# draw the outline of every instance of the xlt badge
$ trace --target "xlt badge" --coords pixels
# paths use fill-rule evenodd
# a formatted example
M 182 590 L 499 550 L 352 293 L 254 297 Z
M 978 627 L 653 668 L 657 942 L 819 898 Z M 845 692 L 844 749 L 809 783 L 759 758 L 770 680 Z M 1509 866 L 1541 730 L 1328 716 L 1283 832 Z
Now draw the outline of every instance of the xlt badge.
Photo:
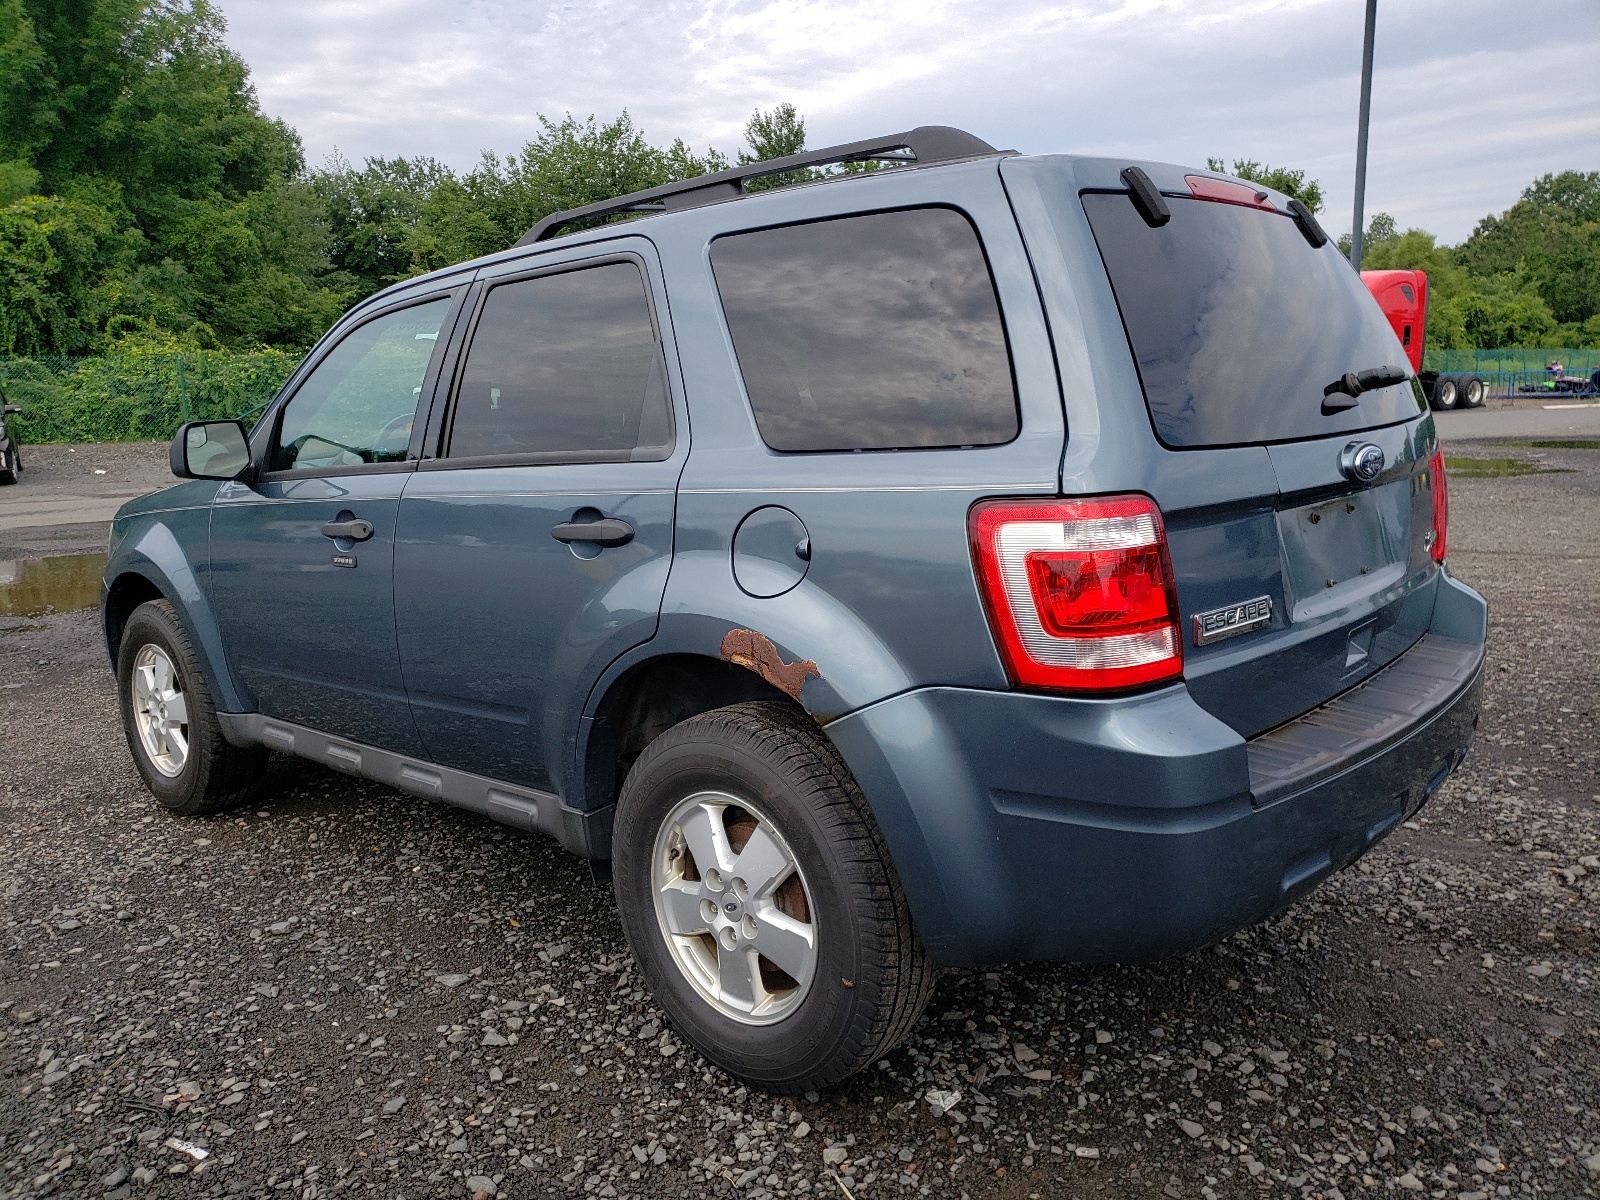
M 1272 601 L 1269 596 L 1262 596 L 1248 601 L 1197 614 L 1193 617 L 1195 646 L 1203 646 L 1266 626 L 1271 621 Z

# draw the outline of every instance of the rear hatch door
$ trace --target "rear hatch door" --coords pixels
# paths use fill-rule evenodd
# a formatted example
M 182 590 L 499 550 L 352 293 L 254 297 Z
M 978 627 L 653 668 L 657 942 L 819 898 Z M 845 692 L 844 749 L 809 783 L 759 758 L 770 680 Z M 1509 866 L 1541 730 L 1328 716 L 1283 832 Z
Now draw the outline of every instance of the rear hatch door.
M 1327 701 L 1392 661 L 1424 633 L 1431 615 L 1436 566 L 1431 556 L 1433 426 L 1403 348 L 1367 288 L 1314 223 L 1292 216 L 1285 201 L 1237 185 L 1232 193 L 1212 180 L 1180 190 L 1169 175 L 1162 190 L 1169 219 L 1152 225 L 1126 190 L 1082 190 L 1080 198 L 1115 297 L 1160 449 L 1154 475 L 1226 469 L 1240 447 L 1264 447 L 1275 477 L 1275 492 L 1246 487 L 1230 502 L 1164 509 L 1185 632 L 1185 679 L 1197 701 L 1246 737 L 1260 733 Z M 1364 449 L 1367 467 L 1382 463 L 1368 479 L 1349 460 Z M 1328 387 L 1364 370 L 1367 378 L 1330 393 Z

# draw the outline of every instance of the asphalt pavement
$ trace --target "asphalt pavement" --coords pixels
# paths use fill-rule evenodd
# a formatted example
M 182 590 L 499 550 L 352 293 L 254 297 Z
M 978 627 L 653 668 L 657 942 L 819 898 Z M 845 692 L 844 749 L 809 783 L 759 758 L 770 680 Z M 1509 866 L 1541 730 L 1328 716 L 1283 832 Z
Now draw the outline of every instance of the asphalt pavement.
M 104 550 L 111 520 L 123 502 L 172 483 L 168 443 L 135 442 L 98 444 L 22 446 L 24 468 L 18 483 L 0 487 L 0 560 L 37 557 L 93 548 Z
M 946 975 L 914 1036 L 879 1065 L 827 1094 L 780 1100 L 742 1087 L 684 1046 L 643 992 L 608 893 L 554 843 L 295 760 L 274 759 L 258 804 L 203 821 L 170 817 L 147 796 L 129 762 L 93 611 L 0 616 L 0 1197 L 571 1197 L 1162 1197 L 1572 1197 L 1600 1195 L 1600 734 L 1600 451 L 1477 443 L 1445 426 L 1453 457 L 1523 458 L 1531 474 L 1461 477 L 1452 484 L 1451 570 L 1489 596 L 1492 623 L 1481 733 L 1466 763 L 1412 822 L 1276 919 L 1183 959 L 1135 967 L 1036 964 Z M 1446 416 L 1480 434 L 1494 411 Z
M 1488 406 L 1479 409 L 1450 411 L 1434 414 L 1441 438 L 1449 445 L 1460 440 L 1509 438 L 1590 439 L 1600 437 L 1600 402 L 1551 400 L 1538 405 L 1523 404 L 1502 407 Z

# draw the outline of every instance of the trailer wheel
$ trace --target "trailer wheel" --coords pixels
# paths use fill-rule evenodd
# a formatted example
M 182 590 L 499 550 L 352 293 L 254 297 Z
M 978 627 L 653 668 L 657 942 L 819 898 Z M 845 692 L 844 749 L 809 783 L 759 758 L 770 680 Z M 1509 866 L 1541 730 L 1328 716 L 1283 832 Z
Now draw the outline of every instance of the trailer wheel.
M 1457 405 L 1459 397 L 1458 379 L 1454 376 L 1442 375 L 1435 381 L 1430 399 L 1430 403 L 1435 410 L 1441 411 L 1454 409 Z
M 1481 378 L 1475 375 L 1464 377 L 1459 391 L 1463 408 L 1478 408 L 1483 406 L 1486 396 L 1486 388 Z

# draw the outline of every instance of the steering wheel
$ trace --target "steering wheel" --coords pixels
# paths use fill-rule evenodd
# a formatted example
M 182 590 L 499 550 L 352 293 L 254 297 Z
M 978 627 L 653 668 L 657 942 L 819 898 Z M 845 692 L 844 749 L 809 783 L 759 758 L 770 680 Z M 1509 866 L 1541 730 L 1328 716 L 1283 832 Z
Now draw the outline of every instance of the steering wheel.
M 406 431 L 408 443 L 414 417 L 414 413 L 403 413 L 393 418 L 382 427 L 374 440 L 374 446 L 381 449 L 386 447 L 390 434 L 402 428 Z

